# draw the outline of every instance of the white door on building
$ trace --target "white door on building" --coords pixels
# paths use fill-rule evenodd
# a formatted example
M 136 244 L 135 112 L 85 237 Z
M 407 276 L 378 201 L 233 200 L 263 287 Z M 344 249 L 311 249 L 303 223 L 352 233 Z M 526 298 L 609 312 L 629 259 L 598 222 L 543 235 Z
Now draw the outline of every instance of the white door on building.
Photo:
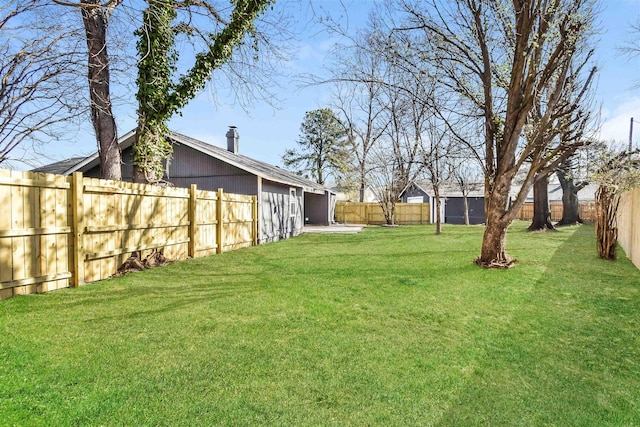
M 446 198 L 445 198 L 440 197 L 440 213 L 441 223 L 445 223 L 445 212 Z M 431 213 L 431 224 L 435 224 L 436 220 L 436 204 L 434 199 L 431 200 L 434 200 L 430 207 Z

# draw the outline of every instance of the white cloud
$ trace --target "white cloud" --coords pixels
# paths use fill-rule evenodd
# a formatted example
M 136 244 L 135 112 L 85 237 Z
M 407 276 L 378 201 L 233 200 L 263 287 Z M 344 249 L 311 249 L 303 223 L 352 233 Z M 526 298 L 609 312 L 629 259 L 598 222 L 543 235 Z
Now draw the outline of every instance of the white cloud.
M 639 146 L 640 136 L 640 96 L 633 96 L 610 109 L 603 109 L 601 118 L 602 122 L 600 133 L 600 139 L 608 141 L 615 141 L 619 143 L 628 143 L 630 127 L 630 119 L 634 117 L 633 142 L 634 146 Z

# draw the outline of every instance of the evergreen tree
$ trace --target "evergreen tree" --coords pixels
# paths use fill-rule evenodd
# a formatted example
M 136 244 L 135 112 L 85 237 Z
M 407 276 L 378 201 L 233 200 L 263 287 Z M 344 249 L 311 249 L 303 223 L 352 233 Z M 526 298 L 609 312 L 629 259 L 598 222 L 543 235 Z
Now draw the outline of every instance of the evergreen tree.
M 282 157 L 285 166 L 299 174 L 311 179 L 320 184 L 325 184 L 328 178 L 332 177 L 339 183 L 345 179 L 352 167 L 353 152 L 347 137 L 347 130 L 339 120 L 331 109 L 325 108 L 307 112 L 301 127 L 301 134 L 297 142 L 299 148 L 286 150 Z

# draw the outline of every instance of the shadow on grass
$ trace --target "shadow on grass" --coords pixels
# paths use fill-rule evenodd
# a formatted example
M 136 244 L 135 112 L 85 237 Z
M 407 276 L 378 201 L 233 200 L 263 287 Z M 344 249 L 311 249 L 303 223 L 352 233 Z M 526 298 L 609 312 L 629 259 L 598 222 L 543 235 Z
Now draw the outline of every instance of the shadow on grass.
M 258 293 L 266 289 L 256 274 L 230 271 L 228 269 L 204 272 L 185 261 L 155 269 L 138 272 L 92 284 L 76 289 L 66 289 L 54 294 L 44 295 L 38 309 L 41 314 L 56 311 L 72 311 L 77 319 L 86 322 L 121 319 L 127 320 L 182 311 L 194 306 L 211 304 L 224 299 L 243 298 L 245 294 Z
M 612 263 L 600 260 L 597 256 L 592 226 L 582 225 L 571 232 L 546 263 L 544 272 L 531 288 L 528 297 L 519 305 L 513 307 L 507 327 L 487 332 L 483 340 L 484 350 L 468 369 L 472 373 L 461 386 L 460 392 L 451 402 L 437 425 L 510 425 L 517 419 L 519 425 L 639 425 L 640 416 L 636 410 L 640 388 L 637 375 L 637 364 L 628 361 L 640 359 L 640 350 L 635 344 L 640 323 L 640 274 L 627 259 Z M 469 345 L 483 345 L 477 341 Z
M 247 285 L 231 285 L 219 286 L 202 284 L 204 285 L 191 285 L 187 288 L 181 288 L 181 293 L 176 293 L 174 289 L 164 288 L 158 290 L 138 292 L 138 297 L 145 299 L 144 303 L 137 306 L 137 310 L 106 316 L 97 316 L 84 319 L 85 322 L 89 322 L 109 320 L 131 320 L 143 317 L 154 316 L 184 310 L 197 305 L 206 304 L 219 300 L 238 297 L 246 294 L 257 293 L 264 287 Z M 130 300 L 133 296 L 129 294 L 120 298 L 110 298 L 100 303 L 108 305 L 119 299 Z M 90 304 L 96 305 L 95 301 Z

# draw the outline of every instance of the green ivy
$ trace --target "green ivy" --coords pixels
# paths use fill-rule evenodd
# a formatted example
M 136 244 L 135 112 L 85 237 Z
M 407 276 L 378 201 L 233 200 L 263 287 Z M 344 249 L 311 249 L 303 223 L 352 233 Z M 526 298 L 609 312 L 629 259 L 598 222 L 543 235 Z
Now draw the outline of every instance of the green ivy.
M 185 74 L 175 79 L 178 54 L 175 49 L 175 28 L 171 26 L 177 16 L 172 0 L 149 0 L 147 9 L 143 15 L 143 24 L 136 34 L 138 38 L 137 48 L 140 59 L 137 82 L 138 86 L 137 98 L 139 106 L 137 136 L 134 152 L 134 165 L 145 177 L 148 182 L 161 179 L 164 173 L 163 161 L 172 153 L 171 144 L 167 141 L 168 129 L 166 123 L 203 89 L 214 70 L 219 68 L 231 58 L 234 48 L 241 43 L 246 34 L 255 33 L 254 20 L 276 0 L 232 0 L 234 8 L 227 26 L 218 33 L 209 34 L 209 49 L 196 55 L 194 66 Z
M 145 177 L 146 181 L 151 182 L 161 179 L 164 173 L 163 161 L 172 153 L 172 147 L 166 138 L 168 131 L 166 123 L 172 115 L 168 113 L 167 94 L 172 90 L 171 77 L 175 72 L 178 56 L 174 47 L 175 37 L 171 24 L 177 15 L 172 6 L 172 0 L 152 0 L 143 15 L 143 26 L 135 33 L 138 37 L 137 48 L 140 57 L 137 82 L 138 88 L 137 98 L 139 106 L 138 113 L 138 124 L 134 154 L 134 164 Z

